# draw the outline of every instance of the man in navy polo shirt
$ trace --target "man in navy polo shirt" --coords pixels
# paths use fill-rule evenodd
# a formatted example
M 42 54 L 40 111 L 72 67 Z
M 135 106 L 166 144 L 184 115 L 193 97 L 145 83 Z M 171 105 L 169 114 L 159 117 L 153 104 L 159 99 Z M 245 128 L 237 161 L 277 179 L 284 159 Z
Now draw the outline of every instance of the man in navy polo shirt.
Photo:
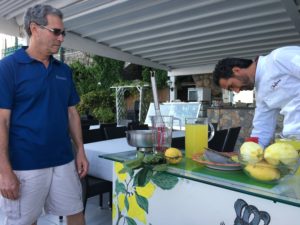
M 75 89 L 70 68 L 65 64 L 55 59 L 52 55 L 57 53 L 64 39 L 65 34 L 61 11 L 48 5 L 37 5 L 28 9 L 24 18 L 24 26 L 29 38 L 29 46 L 21 49 L 0 61 L 0 177 L 1 207 L 6 216 L 6 224 L 15 224 L 22 225 L 35 224 L 43 209 L 48 213 L 67 216 L 68 224 L 84 225 L 83 206 L 81 196 L 82 191 L 79 178 L 83 177 L 87 174 L 88 164 L 84 151 L 82 139 L 80 119 L 75 106 L 79 101 L 79 97 Z M 72 137 L 76 149 L 75 164 L 70 137 Z

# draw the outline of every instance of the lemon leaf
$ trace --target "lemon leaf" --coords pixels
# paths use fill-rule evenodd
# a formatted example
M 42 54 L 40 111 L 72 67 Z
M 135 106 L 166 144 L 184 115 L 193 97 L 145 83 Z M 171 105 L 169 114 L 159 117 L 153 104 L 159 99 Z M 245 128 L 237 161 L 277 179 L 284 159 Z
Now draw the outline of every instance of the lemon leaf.
M 136 192 L 135 193 L 137 202 L 140 207 L 141 208 L 148 213 L 148 201 L 145 197 L 141 196 Z
M 134 177 L 134 182 L 135 186 L 137 186 L 144 187 L 150 180 L 153 173 L 154 172 L 150 169 L 152 168 L 145 167 L 144 168 L 137 172 L 137 173 Z
M 115 190 L 117 194 L 122 193 L 126 193 L 126 189 L 125 185 L 117 180 L 116 179 L 115 185 L 116 183 Z
M 166 171 L 168 167 L 167 168 L 167 164 L 159 164 L 161 165 L 157 165 L 153 167 L 153 171 L 158 171 L 159 172 Z
M 151 180 L 159 187 L 164 190 L 169 190 L 173 188 L 178 182 L 178 178 L 175 176 L 170 175 L 163 172 L 158 172 L 153 176 L 152 176 Z
M 128 225 L 137 225 L 137 224 L 133 219 L 129 217 L 125 217 L 126 221 Z

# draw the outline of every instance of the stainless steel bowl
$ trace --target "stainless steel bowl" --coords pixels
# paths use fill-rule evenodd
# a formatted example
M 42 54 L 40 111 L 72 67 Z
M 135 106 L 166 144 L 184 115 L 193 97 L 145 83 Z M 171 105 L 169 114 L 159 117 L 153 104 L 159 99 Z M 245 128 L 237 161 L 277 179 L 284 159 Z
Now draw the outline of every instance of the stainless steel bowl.
M 149 148 L 153 147 L 152 131 L 150 130 L 128 130 L 130 131 L 126 131 L 126 135 L 128 144 L 131 146 L 139 148 Z

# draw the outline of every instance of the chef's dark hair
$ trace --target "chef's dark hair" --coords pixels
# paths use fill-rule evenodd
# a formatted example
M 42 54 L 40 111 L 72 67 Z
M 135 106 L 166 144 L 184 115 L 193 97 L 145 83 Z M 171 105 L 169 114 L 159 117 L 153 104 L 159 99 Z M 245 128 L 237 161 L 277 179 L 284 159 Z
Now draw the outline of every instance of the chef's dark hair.
M 32 35 L 30 28 L 30 24 L 33 23 L 46 26 L 48 23 L 46 16 L 50 14 L 53 15 L 55 15 L 63 19 L 63 15 L 61 11 L 60 10 L 55 8 L 50 5 L 47 5 L 39 4 L 32 7 L 28 8 L 24 16 L 24 28 L 29 37 Z
M 252 60 L 239 58 L 224 58 L 217 63 L 213 72 L 213 79 L 214 83 L 218 86 L 220 86 L 219 81 L 221 78 L 226 79 L 233 77 L 233 73 L 232 68 L 235 67 L 244 68 L 248 68 L 253 62 Z

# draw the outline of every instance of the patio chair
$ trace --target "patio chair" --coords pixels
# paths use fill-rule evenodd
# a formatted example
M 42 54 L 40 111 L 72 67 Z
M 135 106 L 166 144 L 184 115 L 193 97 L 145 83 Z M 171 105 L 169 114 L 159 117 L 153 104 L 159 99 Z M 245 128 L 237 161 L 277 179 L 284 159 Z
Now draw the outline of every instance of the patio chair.
M 99 195 L 99 203 L 100 207 L 103 207 L 103 194 L 105 193 L 109 193 L 110 195 L 110 200 L 109 205 L 111 208 L 112 200 L 112 182 L 99 178 L 94 177 L 89 175 L 88 175 L 83 179 L 82 180 L 83 195 L 84 211 L 86 206 L 87 200 L 88 198 L 93 197 Z M 88 130 L 83 130 L 83 140 L 84 144 L 98 141 L 105 140 L 103 128 L 104 127 L 98 129 Z M 106 123 L 106 126 L 114 126 L 114 124 L 111 124 L 107 125 Z
M 228 129 L 222 129 L 224 130 L 219 130 L 215 131 L 215 133 L 211 141 L 208 142 L 208 147 L 217 151 L 223 151 L 226 138 L 228 131 Z
M 137 122 L 132 122 L 128 123 L 128 130 L 148 130 L 149 128 L 148 124 L 141 124 Z
M 121 127 L 108 127 L 104 128 L 104 131 L 105 137 L 107 140 L 112 139 L 126 137 L 126 132 L 124 131 L 127 131 L 127 127 L 123 126 Z
M 90 130 L 82 129 L 83 142 L 85 143 L 89 143 L 94 142 L 105 140 L 105 137 L 103 129 L 97 128 L 99 129 L 94 129 Z
M 83 185 L 83 197 L 84 211 L 82 212 L 85 212 L 87 202 L 88 198 L 93 197 L 99 195 L 99 204 L 100 208 L 103 208 L 103 194 L 108 193 L 109 193 L 109 200 L 108 205 L 110 209 L 112 205 L 112 183 L 113 182 L 102 179 L 88 175 L 83 179 L 82 183 Z
M 175 137 L 177 138 L 172 138 L 171 146 L 175 148 L 181 149 L 185 149 L 185 137 Z
M 226 137 L 223 149 L 224 152 L 229 152 L 234 151 L 235 145 L 240 132 L 241 127 L 231 127 L 233 128 L 229 128 L 228 133 Z

